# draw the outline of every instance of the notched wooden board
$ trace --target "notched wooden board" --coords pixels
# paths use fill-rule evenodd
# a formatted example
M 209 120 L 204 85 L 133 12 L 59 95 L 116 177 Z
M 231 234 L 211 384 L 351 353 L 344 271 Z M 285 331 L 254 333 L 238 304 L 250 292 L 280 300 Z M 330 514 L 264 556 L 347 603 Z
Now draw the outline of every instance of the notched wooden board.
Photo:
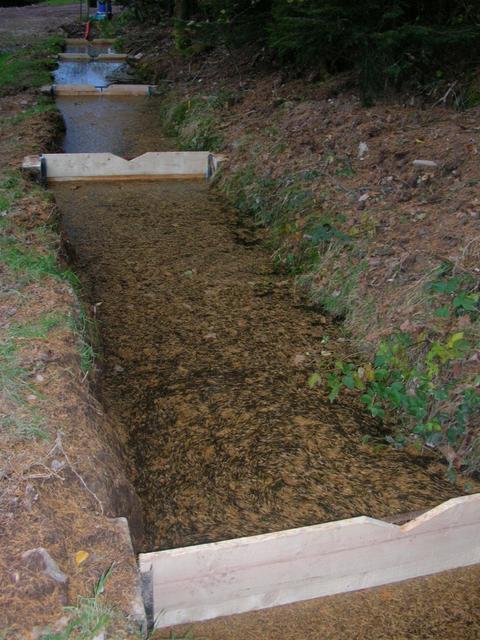
M 22 165 L 23 171 L 32 174 L 41 167 L 43 171 L 42 177 L 48 181 L 102 180 L 123 179 L 146 179 L 179 178 L 183 179 L 211 177 L 219 167 L 223 156 L 214 156 L 208 152 L 148 152 L 130 161 L 110 153 L 44 154 L 40 156 L 30 156 L 25 158 Z
M 179 549 L 140 554 L 139 559 L 141 572 L 152 572 L 153 616 L 157 628 L 186 623 L 265 608 L 371 587 L 435 573 L 480 562 L 480 494 L 452 499 L 400 526 L 363 516 L 355 518 L 268 534 Z

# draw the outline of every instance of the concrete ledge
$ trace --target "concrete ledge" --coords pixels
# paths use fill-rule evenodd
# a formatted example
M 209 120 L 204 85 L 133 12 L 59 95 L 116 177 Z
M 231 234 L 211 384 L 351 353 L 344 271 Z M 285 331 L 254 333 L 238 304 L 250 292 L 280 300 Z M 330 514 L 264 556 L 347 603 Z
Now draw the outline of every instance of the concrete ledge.
M 151 96 L 155 94 L 157 86 L 153 85 L 127 84 L 114 84 L 104 87 L 98 87 L 94 85 L 76 85 L 72 84 L 58 85 L 54 84 L 42 86 L 40 92 L 46 95 L 61 96 L 84 96 L 93 95 L 98 96 L 102 95 L 129 96 Z
M 186 179 L 210 177 L 219 165 L 222 156 L 214 156 L 207 152 L 148 152 L 130 161 L 110 153 L 47 154 L 40 156 L 30 156 L 25 158 L 22 165 L 23 171 L 33 174 L 43 170 L 43 177 L 48 181 L 108 180 L 157 179 L 169 179 L 173 178 Z
M 344 520 L 268 534 L 139 555 L 140 570 L 151 576 L 153 617 L 158 628 L 272 607 L 400 581 L 473 564 L 480 563 L 480 494 L 451 499 L 401 526 L 363 516 Z

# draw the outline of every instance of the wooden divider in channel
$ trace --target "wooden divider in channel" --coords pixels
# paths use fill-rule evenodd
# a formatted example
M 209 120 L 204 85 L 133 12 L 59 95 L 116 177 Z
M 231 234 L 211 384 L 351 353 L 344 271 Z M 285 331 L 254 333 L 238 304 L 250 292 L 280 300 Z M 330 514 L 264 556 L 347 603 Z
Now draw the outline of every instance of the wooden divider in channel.
M 100 96 L 104 95 L 109 96 L 150 96 L 155 94 L 156 89 L 156 85 L 126 84 L 114 84 L 103 87 L 98 87 L 94 85 L 82 84 L 54 84 L 41 87 L 41 92 L 46 95 L 61 96 Z
M 67 46 L 70 45 L 84 45 L 86 46 L 91 45 L 95 46 L 96 45 L 112 45 L 116 42 L 115 39 L 105 38 L 96 38 L 92 40 L 88 40 L 84 38 L 67 38 L 65 41 Z
M 140 554 L 139 561 L 143 585 L 150 584 L 153 616 L 157 628 L 261 609 L 380 585 L 431 574 L 480 562 L 480 494 L 452 499 L 401 526 L 366 517 L 360 517 L 274 533 L 164 551 Z
M 223 158 L 206 152 L 149 152 L 130 160 L 125 159 L 110 153 L 101 153 L 45 154 L 41 156 L 30 156 L 25 158 L 22 165 L 23 170 L 32 175 L 39 175 L 42 181 L 112 180 L 127 179 L 150 179 L 172 178 L 187 179 L 209 177 L 215 173 Z
M 72 62 L 77 61 L 87 62 L 92 61 L 101 62 L 127 61 L 127 54 L 117 53 L 101 53 L 94 56 L 87 53 L 71 53 L 67 52 L 65 53 L 61 53 L 57 55 L 58 60 L 67 62 L 70 61 Z

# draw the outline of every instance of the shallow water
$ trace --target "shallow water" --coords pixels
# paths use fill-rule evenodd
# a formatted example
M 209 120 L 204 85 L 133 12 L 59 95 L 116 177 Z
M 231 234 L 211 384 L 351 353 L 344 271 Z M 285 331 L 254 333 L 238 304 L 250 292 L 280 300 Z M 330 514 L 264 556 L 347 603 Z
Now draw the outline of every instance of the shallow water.
M 66 123 L 66 131 L 63 143 L 63 150 L 70 153 L 87 152 L 110 152 L 130 159 L 148 151 L 161 151 L 173 149 L 173 142 L 162 133 L 158 106 L 153 98 L 146 97 L 72 96 L 58 96 L 56 101 Z
M 106 77 L 121 66 L 124 62 L 102 62 L 92 61 L 88 62 L 74 61 L 62 61 L 54 72 L 54 84 L 85 84 L 94 85 L 100 87 L 107 86 L 109 83 Z
M 96 306 L 103 347 L 103 368 L 99 386 L 100 399 L 107 412 L 129 435 L 129 448 L 136 461 L 135 486 L 143 501 L 147 528 L 145 549 L 175 547 L 289 528 L 364 514 L 378 517 L 431 507 L 457 493 L 440 472 L 427 469 L 433 459 L 388 448 L 378 451 L 364 443 L 364 435 L 383 441 L 373 420 L 364 414 L 350 397 L 330 405 L 324 392 L 307 388 L 307 378 L 322 361 L 323 337 L 329 336 L 329 351 L 341 358 L 343 349 L 335 327 L 294 298 L 291 281 L 272 272 L 271 258 L 249 231 L 239 227 L 234 213 L 201 182 L 158 181 L 154 182 L 60 183 L 54 188 L 77 271 L 85 278 Z

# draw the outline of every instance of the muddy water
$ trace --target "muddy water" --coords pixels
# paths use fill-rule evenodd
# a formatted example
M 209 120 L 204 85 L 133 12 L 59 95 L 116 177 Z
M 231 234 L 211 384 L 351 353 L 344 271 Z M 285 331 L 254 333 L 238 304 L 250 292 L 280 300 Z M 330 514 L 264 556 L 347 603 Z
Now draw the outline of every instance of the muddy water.
M 69 96 L 67 97 L 57 97 L 56 102 L 62 113 L 66 126 L 63 148 L 65 152 L 110 152 L 126 158 L 132 158 L 148 151 L 171 150 L 174 144 L 162 132 L 158 108 L 154 99 L 146 97 L 112 97 L 102 96 L 80 97 Z
M 379 517 L 433 506 L 456 493 L 439 472 L 429 468 L 430 458 L 387 449 L 376 451 L 362 441 L 366 434 L 378 437 L 376 426 L 347 399 L 331 406 L 321 391 L 308 389 L 306 382 L 323 350 L 322 337 L 330 336 L 329 349 L 336 357 L 343 352 L 334 327 L 293 297 L 292 282 L 272 273 L 270 257 L 247 230 L 239 228 L 234 214 L 201 182 L 61 183 L 54 187 L 77 268 L 88 283 L 97 310 L 103 346 L 103 368 L 99 392 L 104 407 L 129 433 L 129 446 L 137 464 L 136 487 L 143 501 L 147 524 L 145 550 L 181 546 L 283 529 L 362 514 Z
M 129 159 L 150 151 L 169 150 L 173 148 L 172 142 L 163 134 L 157 104 L 149 97 L 107 96 L 59 96 L 55 100 L 64 118 L 66 129 L 62 147 L 66 153 L 92 152 L 110 152 Z M 103 87 L 109 84 L 108 77 L 114 70 L 119 68 L 124 63 L 106 62 L 66 62 L 62 61 L 55 72 L 55 83 L 60 84 L 92 84 Z M 84 45 L 68 45 L 68 52 L 85 49 Z M 108 45 L 99 45 L 99 49 L 107 49 Z

